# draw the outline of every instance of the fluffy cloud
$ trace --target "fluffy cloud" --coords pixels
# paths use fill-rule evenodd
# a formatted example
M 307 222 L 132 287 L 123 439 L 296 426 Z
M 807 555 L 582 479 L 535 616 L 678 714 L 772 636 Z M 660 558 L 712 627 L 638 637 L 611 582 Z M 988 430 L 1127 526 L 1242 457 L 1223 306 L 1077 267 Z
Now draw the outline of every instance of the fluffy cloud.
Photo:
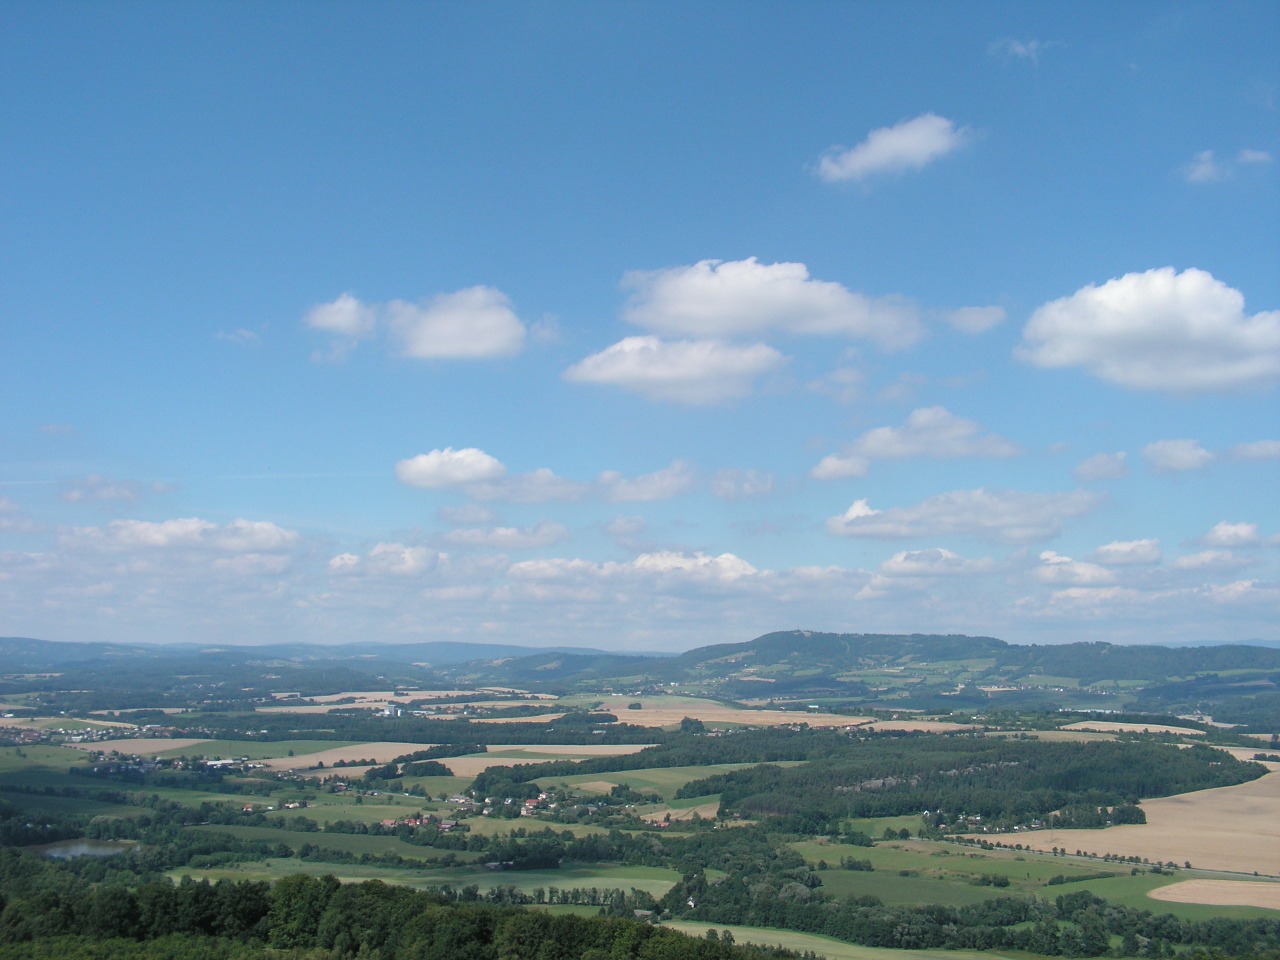
M 897 507 L 882 511 L 870 507 L 865 499 L 855 501 L 844 514 L 829 519 L 826 525 L 829 532 L 837 536 L 883 538 L 913 538 L 952 535 L 971 535 L 992 541 L 1016 543 L 1045 539 L 1059 533 L 1064 520 L 1087 513 L 1101 502 L 1101 496 L 1083 491 L 1064 493 L 1033 493 L 1013 490 L 996 491 L 979 488 L 974 490 L 954 491 L 929 498 L 911 507 Z
M 870 339 L 889 349 L 907 346 L 921 337 L 921 327 L 915 309 L 898 298 L 874 299 L 850 291 L 838 283 L 813 279 L 803 263 L 762 264 L 753 257 L 739 261 L 702 260 L 696 264 L 658 271 L 629 273 L 623 283 L 635 292 L 625 312 L 626 320 L 661 334 L 717 339 L 758 336 L 770 331 L 791 334 L 842 336 Z
M 944 407 L 936 406 L 912 411 L 903 427 L 878 427 L 866 432 L 841 453 L 827 456 L 809 472 L 814 479 L 838 479 L 865 475 L 872 460 L 929 457 L 945 459 L 967 457 L 1003 458 L 1016 455 L 1019 451 L 1013 443 L 997 435 L 983 432 L 976 422 L 955 416 Z
M 314 307 L 303 320 L 306 326 L 331 336 L 330 352 L 313 354 L 313 359 L 340 359 L 361 341 L 375 335 L 381 323 L 389 327 L 403 356 L 424 359 L 477 359 L 510 356 L 519 352 L 524 345 L 526 330 L 505 294 L 492 287 L 477 286 L 435 297 L 419 305 L 396 299 L 385 305 L 365 304 L 347 292 L 332 302 Z
M 698 552 L 659 551 L 639 554 L 634 560 L 624 563 L 609 562 L 597 563 L 580 559 L 544 559 L 519 562 L 511 565 L 509 574 L 517 579 L 544 581 L 566 580 L 617 581 L 619 586 L 636 577 L 708 583 L 730 584 L 759 575 L 759 571 L 747 561 L 731 553 L 713 556 Z
M 1280 380 L 1280 310 L 1246 316 L 1243 295 L 1202 270 L 1190 269 L 1180 273 L 1168 267 L 1140 273 L 1131 273 L 1098 286 L 1088 285 L 1069 297 L 1047 303 L 1036 310 L 1025 327 L 1017 357 L 1041 367 L 1080 367 L 1104 380 L 1137 390 L 1206 391 L 1268 387 Z
M 1126 463 L 1127 455 L 1124 451 L 1113 453 L 1100 453 L 1092 456 L 1083 461 L 1074 468 L 1073 475 L 1078 481 L 1083 482 L 1122 478 L 1128 474 L 1128 468 Z
M 1188 183 L 1201 184 L 1218 182 L 1232 177 L 1241 167 L 1269 163 L 1274 158 L 1266 151 L 1246 148 L 1240 150 L 1234 159 L 1220 160 L 1213 149 L 1201 151 L 1182 167 L 1181 172 Z
M 953 458 L 968 457 L 1003 458 L 1016 455 L 1019 451 L 1013 443 L 995 434 L 983 433 L 976 422 L 955 416 L 944 407 L 934 406 L 913 411 L 902 428 L 879 427 L 865 433 L 852 445 L 850 453 L 870 459 L 890 459 L 917 457 Z
M 72 483 L 60 494 L 63 500 L 70 503 L 91 502 L 132 502 L 140 496 L 140 486 L 136 483 L 125 481 L 116 481 L 100 475 L 91 475 Z
M 1241 460 L 1253 460 L 1280 459 L 1280 440 L 1260 440 L 1252 442 L 1241 444 L 1232 449 L 1231 454 L 1233 458 Z
M 474 359 L 512 356 L 522 349 L 526 334 L 525 327 L 513 310 L 509 298 L 499 290 L 485 286 L 476 286 L 448 294 L 440 295 L 419 306 L 399 300 L 390 302 L 386 309 L 389 324 L 399 343 L 403 356 L 424 359 Z
M 1008 316 L 1003 308 L 996 306 L 968 307 L 957 309 L 945 315 L 945 319 L 950 325 L 964 333 L 976 335 L 988 331 L 1003 322 Z
M 611 502 L 637 502 L 665 500 L 689 491 L 694 485 L 696 477 L 692 467 L 684 461 L 677 460 L 666 468 L 632 478 L 626 478 L 616 471 L 605 471 L 598 476 L 597 485 L 602 497 Z
M 1101 563 L 1112 566 L 1127 565 L 1142 565 L 1159 563 L 1162 557 L 1159 540 L 1154 538 L 1128 541 L 1115 541 L 1098 547 L 1093 553 L 1094 559 Z
M 900 551 L 880 564 L 879 571 L 886 576 L 919 577 L 967 576 L 989 571 L 993 566 L 990 559 L 968 560 L 949 549 L 935 547 L 918 551 Z
M 1087 562 L 1075 561 L 1070 557 L 1060 555 L 1052 551 L 1044 551 L 1039 556 L 1042 565 L 1035 571 L 1036 578 L 1042 582 L 1056 584 L 1093 585 L 1109 583 L 1114 579 L 1114 573 L 1101 566 Z
M 398 462 L 395 469 L 397 479 L 406 485 L 430 489 L 439 489 L 463 486 L 493 481 L 502 477 L 506 471 L 505 466 L 495 458 L 476 448 L 445 448 L 435 450 Z
M 710 489 L 713 495 L 721 499 L 733 500 L 769 494 L 774 490 L 774 479 L 772 474 L 751 470 L 724 469 L 719 471 L 711 478 Z
M 892 126 L 875 129 L 860 143 L 852 148 L 832 147 L 819 159 L 817 174 L 826 182 L 859 181 L 878 174 L 916 170 L 960 148 L 969 138 L 968 130 L 956 127 L 953 121 L 932 113 L 927 113 Z
M 641 572 L 664 575 L 675 574 L 702 580 L 731 582 L 756 575 L 759 571 L 747 561 L 731 553 L 710 556 L 699 552 L 688 554 L 671 551 L 641 554 L 633 562 L 634 569 Z
M 1183 167 L 1183 176 L 1189 183 L 1206 183 L 1215 182 L 1226 178 L 1227 170 L 1217 159 L 1213 150 L 1204 150 L 1199 153 Z
M 409 546 L 399 543 L 378 543 L 370 551 L 365 561 L 370 572 L 409 577 L 417 576 L 432 570 L 444 559 L 445 555 L 421 546 Z
M 344 293 L 332 302 L 315 306 L 308 313 L 304 319 L 304 323 L 313 329 L 335 335 L 349 341 L 355 341 L 371 336 L 376 330 L 376 314 L 374 308 L 362 303 L 350 293 Z
M 529 527 L 519 528 L 512 527 L 468 528 L 451 531 L 444 536 L 449 543 L 465 546 L 494 548 L 502 550 L 511 549 L 527 549 L 547 546 L 569 539 L 569 530 L 561 524 L 549 521 L 544 521 Z
M 573 365 L 565 371 L 564 378 L 572 382 L 612 385 L 639 393 L 649 398 L 695 405 L 718 403 L 748 395 L 756 378 L 781 366 L 785 359 L 779 352 L 764 344 L 737 345 L 713 340 L 664 341 L 651 335 L 627 338 Z
M 336 361 L 341 359 L 361 341 L 375 334 L 377 321 L 375 308 L 362 303 L 350 293 L 344 293 L 332 302 L 313 307 L 304 318 L 304 325 L 331 336 L 328 353 L 318 351 L 312 354 L 312 359 Z
M 810 471 L 810 475 L 813 479 L 824 480 L 837 480 L 865 476 L 869 470 L 870 462 L 862 457 L 831 454 L 824 457 Z
M 239 519 L 222 526 L 197 518 L 177 518 L 163 521 L 115 520 L 103 527 L 79 527 L 63 533 L 63 540 L 70 545 L 87 546 L 116 551 L 141 549 L 162 551 L 181 548 L 208 549 L 229 552 L 264 552 L 292 549 L 300 540 L 296 532 L 282 528 L 271 522 Z
M 1234 571 L 1250 565 L 1251 561 L 1246 558 L 1236 556 L 1228 550 L 1207 550 L 1180 557 L 1173 561 L 1172 565 L 1175 569 L 1200 572 L 1215 571 Z
M 1200 539 L 1203 544 L 1212 547 L 1232 547 L 1253 546 L 1262 542 L 1256 523 L 1231 523 L 1223 521 L 1218 523 Z
M 1190 439 L 1174 439 L 1154 442 L 1145 446 L 1142 451 L 1142 455 L 1157 472 L 1183 472 L 1201 468 L 1213 460 L 1213 454 L 1201 447 L 1197 441 Z

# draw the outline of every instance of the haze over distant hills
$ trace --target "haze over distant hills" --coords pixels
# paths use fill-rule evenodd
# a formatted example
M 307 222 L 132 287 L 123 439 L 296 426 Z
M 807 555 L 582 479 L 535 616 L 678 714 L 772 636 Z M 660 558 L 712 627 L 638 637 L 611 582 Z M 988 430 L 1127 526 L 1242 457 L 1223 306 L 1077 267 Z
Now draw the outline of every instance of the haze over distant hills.
M 297 644 L 267 647 L 217 647 L 59 643 L 21 638 L 0 638 L 0 657 L 8 671 L 0 681 L 0 695 L 46 689 L 84 689 L 101 695 L 103 702 L 159 707 L 201 688 L 210 702 L 247 705 L 284 689 L 314 696 L 351 690 L 506 687 L 549 693 L 583 692 L 648 694 L 674 692 L 740 702 L 914 710 L 1083 709 L 1114 711 L 1197 711 L 1246 717 L 1280 711 L 1280 650 L 1260 645 L 1162 646 L 1086 642 L 1056 645 L 1014 645 L 992 637 L 908 634 L 840 634 L 784 630 L 743 642 L 699 647 L 674 656 L 627 654 L 580 648 L 541 649 L 461 642 L 409 644 L 353 643 L 336 646 Z

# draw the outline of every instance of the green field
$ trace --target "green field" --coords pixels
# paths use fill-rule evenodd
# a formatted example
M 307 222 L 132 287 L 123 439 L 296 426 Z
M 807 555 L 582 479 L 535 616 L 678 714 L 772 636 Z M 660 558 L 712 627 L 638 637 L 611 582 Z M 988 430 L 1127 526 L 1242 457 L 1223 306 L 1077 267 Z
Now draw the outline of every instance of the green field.
M 1132 876 L 1130 866 L 1004 850 L 984 851 L 952 844 L 916 840 L 879 843 L 870 848 L 817 841 L 799 842 L 790 845 L 813 865 L 825 859 L 829 869 L 819 871 L 822 892 L 837 896 L 875 896 L 891 906 L 936 903 L 966 905 L 1001 896 L 1037 896 L 1049 899 L 1083 889 L 1111 901 L 1140 910 L 1171 914 L 1189 920 L 1209 920 L 1215 917 L 1244 918 L 1275 918 L 1276 911 L 1253 907 L 1186 904 L 1154 900 L 1147 896 L 1149 891 L 1194 876 L 1208 875 L 1195 871 L 1179 871 L 1174 875 L 1143 872 Z M 854 871 L 838 867 L 842 857 L 871 861 L 874 871 Z M 1104 872 L 1114 876 L 1048 885 L 1053 876 L 1082 877 Z M 1002 888 L 973 882 L 984 875 L 1008 877 L 1010 884 Z
M 211 759 L 231 759 L 245 757 L 251 760 L 273 759 L 291 756 L 301 756 L 326 750 L 358 745 L 362 741 L 336 740 L 296 740 L 263 742 L 258 741 L 209 740 L 194 744 L 157 753 L 156 757 L 167 758 L 202 756 Z M 122 745 L 117 748 L 122 752 L 127 752 L 127 746 Z
M 329 849 L 357 855 L 368 853 L 375 855 L 395 853 L 407 859 L 424 860 L 438 858 L 449 852 L 407 843 L 395 836 L 373 836 L 366 834 L 348 834 L 329 832 L 294 831 L 282 828 L 226 825 L 203 825 L 188 828 L 197 831 L 228 834 L 242 839 L 287 844 L 296 851 L 306 843 L 322 849 Z M 456 852 L 455 856 L 462 860 L 474 860 L 479 855 L 465 852 Z
M 756 765 L 749 763 L 731 763 L 696 766 L 682 766 L 612 772 L 541 778 L 535 782 L 544 789 L 562 785 L 571 788 L 578 787 L 582 784 L 608 784 L 610 788 L 623 783 L 640 792 L 657 792 L 668 804 L 673 800 L 677 791 L 690 781 Z M 772 765 L 779 766 L 795 766 L 804 761 L 781 761 Z M 705 798 L 694 802 L 694 805 L 707 802 Z M 601 793 L 607 790 L 596 790 Z
M 480 867 L 417 870 L 382 868 L 370 866 L 308 862 L 295 859 L 272 859 L 222 868 L 206 869 L 180 868 L 169 872 L 174 879 L 190 876 L 196 879 L 275 880 L 287 875 L 301 873 L 318 876 L 333 875 L 346 882 L 360 882 L 371 879 L 423 889 L 448 885 L 456 889 L 473 884 L 485 891 L 500 887 L 511 887 L 530 893 L 539 888 L 557 887 L 561 889 L 584 888 L 642 890 L 661 898 L 680 878 L 678 872 L 658 867 L 605 864 L 569 867 L 555 870 L 496 871 Z

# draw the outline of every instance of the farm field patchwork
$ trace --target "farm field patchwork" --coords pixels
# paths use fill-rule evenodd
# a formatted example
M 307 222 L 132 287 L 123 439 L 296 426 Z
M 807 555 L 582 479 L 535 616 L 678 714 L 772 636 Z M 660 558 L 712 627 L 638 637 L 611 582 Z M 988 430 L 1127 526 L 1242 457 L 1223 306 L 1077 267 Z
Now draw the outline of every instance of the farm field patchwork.
M 1055 846 L 1063 849 L 1141 857 L 1160 862 L 1189 863 L 1198 868 L 1272 876 L 1280 874 L 1280 825 L 1275 812 L 1280 809 L 1280 772 L 1272 772 L 1256 780 L 1238 785 L 1146 800 L 1142 804 L 1147 824 L 1119 825 L 1100 830 L 1045 830 L 1018 834 L 1019 843 L 1046 852 Z M 1012 843 L 1013 837 L 1004 835 L 997 839 Z

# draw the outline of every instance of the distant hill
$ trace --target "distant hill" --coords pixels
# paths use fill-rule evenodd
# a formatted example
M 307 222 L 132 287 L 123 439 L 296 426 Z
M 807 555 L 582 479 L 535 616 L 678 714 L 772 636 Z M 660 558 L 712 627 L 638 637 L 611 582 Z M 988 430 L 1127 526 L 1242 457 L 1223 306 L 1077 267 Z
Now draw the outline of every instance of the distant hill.
M 1058 645 L 1016 645 L 985 636 L 904 634 L 842 634 L 784 630 L 743 642 L 700 647 L 678 655 L 622 654 L 583 648 L 542 649 L 461 642 L 415 643 L 358 642 L 334 646 L 295 644 L 265 647 L 53 643 L 25 638 L 0 638 L 0 696 L 7 692 L 79 689 L 115 702 L 154 707 L 189 701 L 193 695 L 225 707 L 246 706 L 278 690 L 296 690 L 307 696 L 361 689 L 504 686 L 550 693 L 588 692 L 650 695 L 675 692 L 743 702 L 922 710 L 1064 709 L 1212 713 L 1222 721 L 1238 715 L 1256 726 L 1274 713 L 1280 728 L 1280 649 L 1251 645 L 1167 646 L 1082 642 Z

